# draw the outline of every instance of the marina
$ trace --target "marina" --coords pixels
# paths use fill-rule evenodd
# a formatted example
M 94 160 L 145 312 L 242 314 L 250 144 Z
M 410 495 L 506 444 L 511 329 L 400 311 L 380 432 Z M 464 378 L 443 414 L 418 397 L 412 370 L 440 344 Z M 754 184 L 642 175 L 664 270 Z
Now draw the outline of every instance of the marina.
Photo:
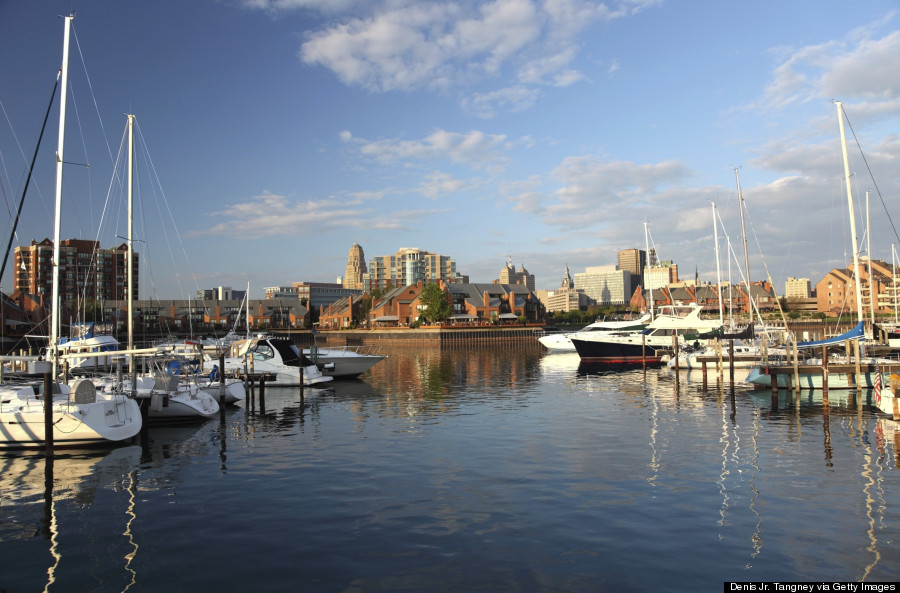
M 0 585 L 5 591 L 62 590 L 123 591 L 269 590 L 364 591 L 683 591 L 718 590 L 725 581 L 893 582 L 900 579 L 898 488 L 900 475 L 898 423 L 872 409 L 872 391 L 834 390 L 825 406 L 822 391 L 752 390 L 739 374 L 734 383 L 691 371 L 582 363 L 576 354 L 547 354 L 536 341 L 494 346 L 391 346 L 387 357 L 358 379 L 334 381 L 318 388 L 266 387 L 263 401 L 246 399 L 201 424 L 146 427 L 139 438 L 122 447 L 60 452 L 49 460 L 38 452 L 0 452 L 0 554 L 18 561 L 4 564 Z

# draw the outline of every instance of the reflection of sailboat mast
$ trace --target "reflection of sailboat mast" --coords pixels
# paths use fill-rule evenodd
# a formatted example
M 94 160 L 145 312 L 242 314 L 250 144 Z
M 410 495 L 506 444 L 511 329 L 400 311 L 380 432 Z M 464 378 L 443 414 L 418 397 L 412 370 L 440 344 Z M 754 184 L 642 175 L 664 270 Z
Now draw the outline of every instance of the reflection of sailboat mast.
M 758 440 L 760 425 L 760 411 L 756 410 L 753 415 L 754 420 L 753 422 L 754 426 L 752 442 L 753 446 L 753 452 L 751 460 L 751 465 L 755 471 L 750 473 L 749 486 L 751 493 L 749 508 L 752 513 L 757 517 L 756 529 L 750 539 L 753 545 L 753 552 L 751 555 L 751 560 L 759 555 L 762 550 L 762 535 L 761 537 L 762 516 L 757 509 L 757 501 L 759 497 L 759 491 L 756 487 L 754 481 L 756 474 L 761 471 L 758 464 L 759 456 L 759 445 Z M 751 567 L 749 561 L 747 567 Z
M 658 425 L 659 405 L 654 396 L 650 392 L 646 382 L 644 382 L 645 395 L 650 397 L 651 403 L 651 424 L 650 441 L 651 455 L 650 466 L 651 474 L 647 480 L 651 485 L 655 486 L 658 477 L 660 465 L 659 456 L 656 446 L 656 442 L 658 431 Z
M 135 507 L 137 488 L 137 470 L 132 469 L 129 473 L 129 484 L 127 489 L 129 494 L 129 500 L 126 512 L 128 519 L 124 533 L 127 537 L 132 549 L 125 557 L 126 561 L 125 566 L 126 571 L 131 574 L 131 579 L 127 586 L 123 589 L 123 593 L 132 587 L 136 582 L 137 572 L 130 566 L 137 555 L 138 549 L 132 530 L 132 524 L 136 518 Z
M 50 587 L 56 580 L 55 574 L 61 560 L 61 555 L 59 551 L 58 531 L 58 527 L 53 497 L 54 475 L 54 459 L 52 455 L 45 456 L 45 480 L 44 503 L 44 527 L 45 537 L 49 538 L 51 543 L 49 551 L 54 560 L 47 570 L 47 582 L 44 591 L 49 591 Z

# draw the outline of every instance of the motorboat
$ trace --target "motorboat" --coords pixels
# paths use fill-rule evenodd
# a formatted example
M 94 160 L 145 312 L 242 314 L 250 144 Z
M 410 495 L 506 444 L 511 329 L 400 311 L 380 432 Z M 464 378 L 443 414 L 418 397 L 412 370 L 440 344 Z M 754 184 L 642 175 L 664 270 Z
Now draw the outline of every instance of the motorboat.
M 333 376 L 324 374 L 325 370 L 330 372 L 334 369 L 329 367 L 330 363 L 320 361 L 324 366 L 324 371 L 286 338 L 257 337 L 236 341 L 232 346 L 228 356 L 224 358 L 224 371 L 225 375 L 258 374 L 274 375 L 274 380 L 267 380 L 267 385 L 279 387 L 284 386 L 299 386 L 301 382 L 305 386 L 319 385 L 333 380 Z
M 662 307 L 659 314 L 641 331 L 595 332 L 570 337 L 582 361 L 589 362 L 624 363 L 661 363 L 671 352 L 676 338 L 680 345 L 696 343 L 699 347 L 699 340 L 721 329 L 721 323 L 717 320 L 701 319 L 702 306 L 696 303 L 680 305 L 667 305 Z
M 311 348 L 303 350 L 303 355 L 319 368 L 325 377 L 342 378 L 350 378 L 357 377 L 367 371 L 379 362 L 385 359 L 388 355 L 362 352 L 357 348 L 349 346 L 341 348 L 320 348 L 314 344 Z
M 548 333 L 538 337 L 538 341 L 551 352 L 577 352 L 571 338 L 574 337 L 579 338 L 583 336 L 590 337 L 596 331 L 601 333 L 639 331 L 644 330 L 651 319 L 649 313 L 637 319 L 627 320 L 602 320 L 594 322 L 575 332 L 561 333 Z
M 111 353 L 120 349 L 120 343 L 116 338 L 110 335 L 95 333 L 93 323 L 73 325 L 72 330 L 75 334 L 72 338 L 61 338 L 57 347 L 60 356 L 65 357 L 69 372 L 75 375 L 109 371 L 115 367 L 116 355 Z M 96 355 L 100 352 L 110 352 L 110 355 Z M 81 354 L 87 354 L 92 352 L 92 356 L 77 356 Z

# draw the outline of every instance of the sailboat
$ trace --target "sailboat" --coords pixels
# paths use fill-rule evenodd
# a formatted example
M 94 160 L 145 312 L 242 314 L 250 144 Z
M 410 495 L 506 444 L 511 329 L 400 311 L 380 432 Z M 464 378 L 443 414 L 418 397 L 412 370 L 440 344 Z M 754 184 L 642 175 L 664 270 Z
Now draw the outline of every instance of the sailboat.
M 858 323 L 854 328 L 840 335 L 818 341 L 802 342 L 794 344 L 799 351 L 819 349 L 832 344 L 842 344 L 848 340 L 865 341 L 859 253 L 851 185 L 849 164 L 844 127 L 844 114 L 841 101 L 836 101 L 838 116 L 847 196 L 852 248 Z M 772 386 L 771 377 L 768 372 L 768 368 L 760 366 L 752 370 L 745 381 L 762 386 Z M 828 388 L 851 388 L 856 386 L 845 373 L 828 373 Z M 809 374 L 801 374 L 799 378 L 801 388 L 822 388 L 823 375 L 819 373 Z M 860 387 L 876 388 L 876 372 L 862 372 Z M 778 387 L 790 388 L 792 379 L 791 375 L 777 374 Z M 879 359 L 860 360 L 869 364 L 877 364 Z M 811 359 L 810 364 L 820 364 Z
M 127 255 L 128 349 L 119 353 L 129 355 L 130 377 L 124 378 L 110 376 L 94 379 L 94 384 L 105 394 L 124 388 L 147 406 L 147 420 L 152 421 L 175 421 L 202 420 L 215 416 L 219 411 L 217 400 L 206 390 L 200 389 L 198 384 L 185 381 L 167 363 L 171 361 L 154 354 L 148 358 L 152 368 L 149 373 L 137 376 L 134 355 L 139 352 L 134 349 L 133 336 L 132 292 L 133 288 L 132 273 L 132 227 L 133 179 L 134 115 L 130 113 L 127 117 L 128 145 L 128 248 Z
M 96 387 L 88 380 L 79 380 L 70 385 L 51 383 L 51 393 L 45 395 L 43 385 L 9 385 L 0 387 L 0 448 L 44 448 L 50 439 L 55 446 L 80 446 L 123 441 L 138 435 L 142 426 L 142 419 L 138 403 L 121 392 L 112 393 L 105 397 L 98 397 Z M 54 380 L 57 375 L 60 316 L 59 303 L 59 277 L 62 176 L 65 130 L 65 111 L 67 87 L 69 39 L 73 16 L 66 16 L 65 21 L 63 60 L 59 75 L 61 84 L 59 135 L 57 152 L 52 297 L 48 361 L 39 361 Z

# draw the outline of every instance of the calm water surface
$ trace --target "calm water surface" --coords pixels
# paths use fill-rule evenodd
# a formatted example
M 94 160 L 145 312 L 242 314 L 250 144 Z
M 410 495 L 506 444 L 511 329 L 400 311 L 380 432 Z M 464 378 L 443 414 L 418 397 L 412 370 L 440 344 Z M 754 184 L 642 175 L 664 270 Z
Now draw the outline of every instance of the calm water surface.
M 804 393 L 797 404 L 784 392 L 777 397 L 711 381 L 704 391 L 700 374 L 608 369 L 580 364 L 577 355 L 545 354 L 539 347 L 444 349 L 405 346 L 360 379 L 308 391 L 302 404 L 297 389 L 267 389 L 264 412 L 240 406 L 203 425 L 149 428 L 144 442 L 107 451 L 59 454 L 49 467 L 42 456 L 0 454 L 0 590 L 7 592 L 56 591 L 286 591 L 358 592 L 381 591 L 721 591 L 723 581 L 900 581 L 900 480 L 897 424 L 880 418 L 847 394 L 832 392 L 826 409 L 821 394 Z

